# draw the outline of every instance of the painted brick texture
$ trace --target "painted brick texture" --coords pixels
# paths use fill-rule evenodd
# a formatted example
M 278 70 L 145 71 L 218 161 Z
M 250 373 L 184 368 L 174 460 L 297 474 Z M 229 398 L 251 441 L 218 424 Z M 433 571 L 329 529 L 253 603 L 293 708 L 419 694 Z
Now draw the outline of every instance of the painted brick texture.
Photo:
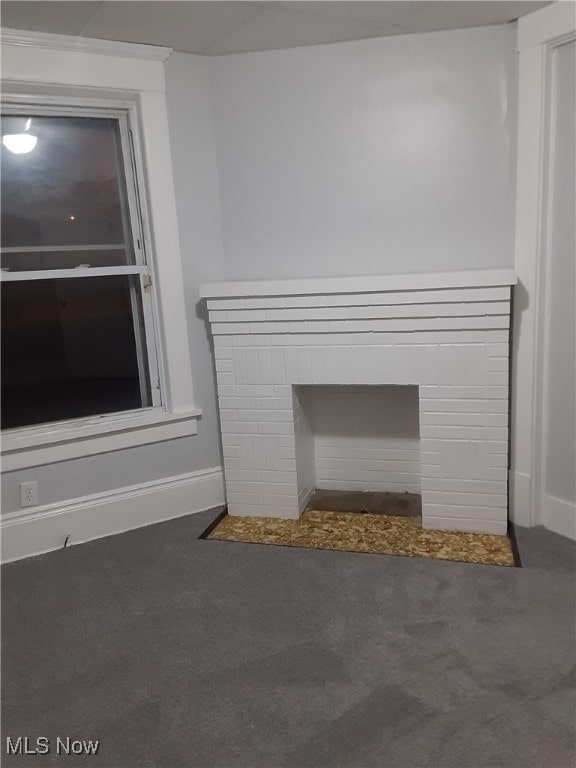
M 229 513 L 298 518 L 315 486 L 421 492 L 425 527 L 505 533 L 507 524 L 509 286 L 427 290 L 269 297 L 211 298 L 208 302 L 214 342 Z M 341 419 L 340 439 L 328 436 L 328 423 L 336 418 Z M 384 386 L 400 385 L 386 403 Z M 396 433 L 396 444 L 385 431 L 386 425 Z M 379 438 L 374 436 L 378 424 L 382 427 Z

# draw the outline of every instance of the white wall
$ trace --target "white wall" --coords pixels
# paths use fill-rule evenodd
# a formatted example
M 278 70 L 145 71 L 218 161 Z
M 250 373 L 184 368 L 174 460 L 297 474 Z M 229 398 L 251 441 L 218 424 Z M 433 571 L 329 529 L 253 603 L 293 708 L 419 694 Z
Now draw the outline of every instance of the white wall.
M 575 297 L 576 279 L 575 259 L 576 247 L 575 222 L 576 200 L 576 142 L 576 77 L 576 42 L 561 45 L 554 53 L 555 110 L 552 139 L 553 143 L 549 267 L 549 323 L 547 327 L 547 346 L 545 423 L 544 427 L 545 453 L 545 495 L 576 504 L 576 345 L 575 340 L 576 322 Z
M 174 53 L 166 63 L 167 94 L 180 238 L 183 258 L 195 401 L 203 412 L 196 436 L 4 474 L 2 478 L 2 513 L 8 513 L 20 509 L 20 481 L 38 480 L 39 485 L 39 503 L 43 505 L 222 465 L 212 357 L 204 309 L 198 309 L 197 286 L 199 282 L 222 278 L 223 271 L 218 182 L 206 58 Z
M 229 279 L 300 276 L 365 274 L 509 266 L 513 264 L 515 88 L 515 25 L 509 25 L 219 57 L 210 60 L 223 216 L 226 272 Z

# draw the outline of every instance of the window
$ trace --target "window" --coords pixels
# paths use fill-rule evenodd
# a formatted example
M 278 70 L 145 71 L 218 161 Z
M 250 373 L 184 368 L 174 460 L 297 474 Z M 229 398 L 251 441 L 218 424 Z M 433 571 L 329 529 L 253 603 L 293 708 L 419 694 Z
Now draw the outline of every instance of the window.
M 127 111 L 5 105 L 1 119 L 2 361 L 2 427 L 7 430 L 162 406 L 151 278 L 136 179 L 136 161 Z
M 2 48 L 2 135 L 8 137 L 1 148 L 12 171 L 4 176 L 6 195 L 12 201 L 7 209 L 2 278 L 6 327 L 4 365 L 12 371 L 5 385 L 12 399 L 11 422 L 1 431 L 2 472 L 196 435 L 199 412 L 194 399 L 188 324 L 192 310 L 186 304 L 173 175 L 164 65 L 171 49 L 0 29 Z M 39 165 L 38 176 L 27 178 L 18 201 L 16 168 L 31 168 Z M 51 129 L 59 139 L 43 168 L 39 163 Z M 18 225 L 18 215 L 26 217 L 26 226 Z M 74 185 L 66 187 L 71 171 Z

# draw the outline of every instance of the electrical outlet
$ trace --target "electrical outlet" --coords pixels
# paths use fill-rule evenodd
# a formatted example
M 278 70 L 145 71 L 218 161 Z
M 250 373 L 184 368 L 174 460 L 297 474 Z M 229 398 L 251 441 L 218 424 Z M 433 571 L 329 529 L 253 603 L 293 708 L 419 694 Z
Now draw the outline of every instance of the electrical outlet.
M 27 507 L 38 505 L 38 485 L 37 481 L 32 481 L 28 482 L 20 483 L 21 493 L 21 507 Z

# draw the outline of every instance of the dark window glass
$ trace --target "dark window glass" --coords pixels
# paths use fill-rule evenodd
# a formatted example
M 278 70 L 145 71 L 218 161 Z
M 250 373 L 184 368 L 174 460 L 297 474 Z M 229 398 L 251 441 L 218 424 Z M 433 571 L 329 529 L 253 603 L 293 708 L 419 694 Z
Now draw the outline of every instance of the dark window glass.
M 1 156 L 1 211 L 3 268 L 11 270 L 72 268 L 80 264 L 95 266 L 114 266 L 134 263 L 134 252 L 129 224 L 129 216 L 118 120 L 113 118 L 71 117 L 2 116 L 1 128 L 3 140 Z M 4 144 L 12 135 L 33 135 L 37 140 L 33 150 L 17 154 Z
M 2 425 L 5 429 L 134 409 L 150 405 L 150 395 L 139 294 L 135 278 L 128 276 L 17 281 L 2 283 Z

